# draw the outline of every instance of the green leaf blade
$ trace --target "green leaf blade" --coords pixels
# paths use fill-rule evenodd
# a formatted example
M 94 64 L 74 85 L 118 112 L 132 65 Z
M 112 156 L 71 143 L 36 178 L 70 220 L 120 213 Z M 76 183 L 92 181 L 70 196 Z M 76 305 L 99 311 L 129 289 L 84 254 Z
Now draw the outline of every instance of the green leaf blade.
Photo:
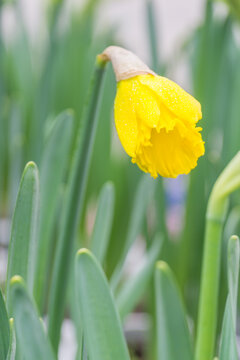
M 6 360 L 16 360 L 16 339 L 14 325 L 14 320 L 12 317 L 9 321 L 10 329 L 10 340 L 8 352 Z
M 9 290 L 10 278 L 15 275 L 20 275 L 25 281 L 31 294 L 33 288 L 35 259 L 36 251 L 36 242 L 37 220 L 39 200 L 39 182 L 37 166 L 33 162 L 29 162 L 25 167 L 21 181 L 17 200 L 13 219 L 11 236 L 8 257 L 7 282 L 7 306 L 10 307 Z
M 0 291 L 0 359 L 6 359 L 9 347 L 10 341 L 10 332 L 8 316 L 4 300 L 1 290 Z
M 180 296 L 173 273 L 165 262 L 160 261 L 156 263 L 155 276 L 155 289 L 157 316 L 157 348 L 158 360 L 179 360 L 180 358 L 186 360 L 193 360 L 193 352 L 191 340 L 182 302 Z
M 53 268 L 52 285 L 50 289 L 49 302 L 49 314 L 48 333 L 56 353 L 57 353 L 60 337 L 60 332 L 61 326 L 64 316 L 64 311 L 68 280 L 71 267 L 71 262 L 73 258 L 77 227 L 82 215 L 84 201 L 89 170 L 95 137 L 98 117 L 102 85 L 104 76 L 106 62 L 97 61 L 86 103 L 83 111 L 81 128 L 78 125 L 77 134 L 76 145 L 69 179 L 68 190 L 66 194 L 66 204 L 63 211 L 63 222 L 57 245 L 55 260 Z
M 93 255 L 87 249 L 82 249 L 78 251 L 76 258 L 76 280 L 77 297 L 82 320 L 88 353 L 91 360 L 130 360 L 126 343 L 122 331 L 120 320 L 115 307 L 113 298 L 108 286 L 107 281 L 103 272 Z
M 228 296 L 225 309 L 223 321 L 222 331 L 221 336 L 221 340 L 219 352 L 219 360 L 224 360 L 229 359 L 234 360 L 238 360 L 238 355 L 237 348 L 236 337 L 232 315 L 232 310 L 231 306 L 230 297 Z
M 231 359 L 232 360 L 238 360 L 238 356 L 236 336 L 236 328 L 237 306 L 238 285 L 239 273 L 240 248 L 239 239 L 237 236 L 233 236 L 229 239 L 228 246 L 228 288 L 229 292 L 228 297 L 226 303 L 223 321 L 219 353 L 219 360 Z
M 162 238 L 157 234 L 150 249 L 147 254 L 146 258 L 141 268 L 135 276 L 131 278 L 124 284 L 117 297 L 117 302 L 119 310 L 120 316 L 123 318 L 132 310 L 139 300 L 143 294 L 145 289 L 149 282 L 154 271 L 155 263 L 159 255 L 162 244 Z
M 129 224 L 126 242 L 123 251 L 121 255 L 117 266 L 115 270 L 111 279 L 111 286 L 114 291 L 118 284 L 119 280 L 121 276 L 123 265 L 127 254 L 130 248 L 133 244 L 137 236 L 141 232 L 143 222 L 147 207 L 154 194 L 156 183 L 154 183 L 153 179 L 147 175 L 143 175 L 141 179 L 138 184 L 134 199 L 134 201 Z
M 12 304 L 17 343 L 19 347 L 20 351 L 23 356 L 25 360 L 30 360 L 34 359 L 43 360 L 54 360 L 55 358 L 41 321 L 38 317 L 35 305 L 34 305 L 29 296 L 26 288 L 24 284 L 23 279 L 19 276 L 15 276 L 11 279 L 10 288 L 12 300 Z
M 113 219 L 114 201 L 114 188 L 113 184 L 109 182 L 104 185 L 101 191 L 100 196 L 97 213 L 92 237 L 91 248 L 92 251 L 101 264 L 104 259 L 108 243 L 112 224 Z
M 56 119 L 50 135 L 44 149 L 43 155 L 40 168 L 40 180 L 41 194 L 40 215 L 39 224 L 37 260 L 34 293 L 40 309 L 42 311 L 45 296 L 44 285 L 46 280 L 47 274 L 46 270 L 48 266 L 49 256 L 52 244 L 51 239 L 51 233 L 55 217 L 55 212 L 61 183 L 69 154 L 73 124 L 73 114 L 69 111 L 63 111 Z
M 240 248 L 239 239 L 237 236 L 233 236 L 229 239 L 228 250 L 228 283 L 230 299 L 232 310 L 233 319 L 234 323 L 234 327 L 236 327 L 235 318 L 236 320 L 237 312 L 237 304 L 238 288 L 239 270 Z

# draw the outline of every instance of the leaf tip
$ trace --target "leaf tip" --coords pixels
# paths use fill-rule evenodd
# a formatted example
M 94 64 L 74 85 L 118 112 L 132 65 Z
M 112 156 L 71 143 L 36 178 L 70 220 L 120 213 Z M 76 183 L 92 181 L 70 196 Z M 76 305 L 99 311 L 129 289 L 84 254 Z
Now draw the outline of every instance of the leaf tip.
M 10 281 L 10 285 L 12 285 L 12 286 L 16 284 L 20 284 L 23 285 L 24 283 L 23 279 L 22 277 L 18 275 L 14 275 L 11 279 Z
M 157 261 L 156 264 L 156 269 L 162 271 L 167 272 L 169 268 L 167 263 L 163 261 Z
M 37 166 L 35 162 L 31 161 L 29 161 L 26 165 L 25 169 L 26 168 L 38 169 L 37 168 Z
M 114 191 L 114 185 L 112 181 L 107 181 L 104 185 L 105 189 L 107 189 L 109 191 Z
M 69 108 L 65 110 L 64 113 L 64 115 L 65 113 L 67 117 L 68 115 L 68 118 L 72 119 L 74 117 L 74 113 L 75 114 L 73 109 L 71 108 Z
M 78 257 L 85 255 L 89 255 L 87 256 L 91 255 L 91 253 L 88 249 L 84 248 L 82 248 L 78 250 L 77 253 L 77 257 Z
M 28 178 L 29 176 L 35 178 L 38 176 L 38 168 L 35 162 L 31 161 L 29 161 L 25 166 L 23 173 L 23 177 L 27 176 Z
M 236 235 L 232 235 L 230 238 L 231 241 L 238 242 L 239 241 L 239 237 Z

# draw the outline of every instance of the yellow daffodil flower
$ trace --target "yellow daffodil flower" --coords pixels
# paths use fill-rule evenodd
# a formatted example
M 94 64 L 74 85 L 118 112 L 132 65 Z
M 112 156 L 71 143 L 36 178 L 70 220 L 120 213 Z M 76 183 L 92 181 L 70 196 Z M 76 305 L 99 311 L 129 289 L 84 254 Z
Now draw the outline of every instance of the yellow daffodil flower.
M 195 126 L 202 116 L 200 103 L 174 82 L 164 77 L 158 76 L 153 72 L 132 53 L 124 49 L 113 46 L 106 49 L 102 55 L 112 61 L 118 83 L 114 111 L 116 128 L 121 142 L 128 155 L 132 158 L 132 162 L 137 164 L 141 170 L 150 173 L 155 179 L 158 175 L 175 178 L 180 174 L 186 174 L 196 167 L 198 158 L 204 154 L 204 143 L 200 134 L 201 128 Z

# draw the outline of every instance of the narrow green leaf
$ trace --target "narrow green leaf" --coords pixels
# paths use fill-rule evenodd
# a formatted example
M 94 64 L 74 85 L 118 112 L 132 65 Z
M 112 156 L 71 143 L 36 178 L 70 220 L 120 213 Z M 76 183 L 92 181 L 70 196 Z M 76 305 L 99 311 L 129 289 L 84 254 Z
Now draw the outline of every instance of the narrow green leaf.
M 81 351 L 81 359 L 79 360 L 88 360 L 88 357 L 86 348 L 84 340 L 84 337 L 82 336 Z
M 232 309 L 230 300 L 230 296 L 228 296 L 225 309 L 222 328 L 221 337 L 220 347 L 219 352 L 219 360 L 224 360 L 229 359 L 234 360 L 238 360 L 238 354 L 237 349 L 236 336 L 232 314 Z
M 238 284 L 239 274 L 239 269 L 240 249 L 239 238 L 236 236 L 232 236 L 229 241 L 228 248 L 228 283 L 231 306 L 234 324 L 234 328 L 236 327 L 237 307 Z
M 7 306 L 10 307 L 9 286 L 11 277 L 15 275 L 20 275 L 25 281 L 31 294 L 33 287 L 35 258 L 36 252 L 36 235 L 39 195 L 39 183 L 37 166 L 33 162 L 29 162 L 25 167 L 21 181 L 18 195 L 13 219 L 10 243 L 9 246 L 7 275 Z
M 239 134 L 240 130 L 238 126 L 239 122 L 239 116 L 240 108 L 239 99 L 238 95 L 240 91 L 240 70 L 237 64 L 239 64 L 240 56 L 240 51 L 238 46 L 237 51 L 236 62 L 233 67 L 234 74 L 234 78 L 233 80 L 231 97 L 229 106 L 230 110 L 229 112 L 231 116 L 230 120 L 231 120 L 229 124 L 228 123 L 230 133 L 229 136 L 231 142 L 229 143 L 231 154 L 233 154 L 237 152 L 239 148 Z
M 91 253 L 87 249 L 82 249 L 78 251 L 76 258 L 76 271 L 75 275 L 76 287 L 76 295 L 79 303 L 79 307 L 83 323 L 84 335 L 90 360 L 130 360 L 126 343 L 123 334 L 119 317 L 114 304 L 114 301 L 105 276 L 97 261 Z
M 146 214 L 146 209 L 149 203 L 153 196 L 155 188 L 155 183 L 153 179 L 148 175 L 144 175 L 139 183 L 135 196 L 132 212 L 132 215 L 130 221 L 126 245 L 123 252 L 123 261 L 127 253 L 142 228 L 143 219 Z
M 17 343 L 18 343 L 21 353 L 25 360 L 31 360 L 35 359 L 42 360 L 51 360 L 56 359 L 54 355 L 44 329 L 42 321 L 38 317 L 37 311 L 35 306 L 29 296 L 26 288 L 24 284 L 23 279 L 19 276 L 14 276 L 11 280 L 10 285 L 10 289 L 12 300 L 12 304 Z
M 158 53 L 158 49 L 159 39 L 157 38 L 157 34 L 158 32 L 156 26 L 154 5 L 152 0 L 146 0 L 146 6 L 147 20 L 148 30 L 150 49 L 152 65 L 151 68 L 157 73 L 158 73 L 159 67 Z
M 16 202 L 18 189 L 21 178 L 23 151 L 23 121 L 21 112 L 19 104 L 12 103 L 11 112 L 9 122 L 9 139 L 8 143 L 9 149 L 9 180 L 8 178 L 9 183 L 10 211 L 12 216 Z
M 100 198 L 99 200 L 97 213 L 92 237 L 91 248 L 92 251 L 100 263 L 103 262 L 109 240 L 113 217 L 114 211 L 114 187 L 112 183 L 106 183 L 102 189 L 100 194 Z
M 157 360 L 177 360 L 181 359 L 188 360 L 193 360 L 193 352 L 191 340 L 183 305 L 180 296 L 174 276 L 168 265 L 162 261 L 156 263 L 155 276 L 155 294 L 156 298 L 157 320 Z
M 133 208 L 131 214 L 126 242 L 123 251 L 121 255 L 117 266 L 111 279 L 111 286 L 114 291 L 119 281 L 121 275 L 123 264 L 125 260 L 127 254 L 130 248 L 139 234 L 142 228 L 143 220 L 146 213 L 146 209 L 149 203 L 153 196 L 155 188 L 155 184 L 152 178 L 147 175 L 143 175 L 138 185 L 135 196 L 134 201 Z
M 10 333 L 8 316 L 7 311 L 5 305 L 4 299 L 0 288 L 0 359 L 6 359 L 9 347 L 10 339 Z
M 238 286 L 239 270 L 240 248 L 239 239 L 237 236 L 233 236 L 229 239 L 228 248 L 228 285 L 229 293 L 226 304 L 224 315 L 221 335 L 221 339 L 219 353 L 219 359 L 222 360 L 229 359 L 234 360 L 238 360 L 237 344 L 236 339 L 236 327 L 237 305 Z
M 137 274 L 125 282 L 117 297 L 117 303 L 120 315 L 122 318 L 130 312 L 136 305 L 139 300 L 143 294 L 152 276 L 154 269 L 155 262 L 158 258 L 162 244 L 162 239 L 158 234 L 154 240 L 152 245 L 146 256 L 145 260 Z
M 77 351 L 75 356 L 75 360 L 83 360 L 84 358 L 84 351 L 83 336 L 79 337 L 81 338 L 78 337 L 78 344 Z
M 10 342 L 8 351 L 7 358 L 6 360 L 16 360 L 16 339 L 14 325 L 14 320 L 12 317 L 9 321 L 10 331 Z
M 236 234 L 240 232 L 240 206 L 238 205 L 237 205 L 232 208 L 231 209 L 227 217 L 224 229 L 224 233 L 223 238 L 226 239 L 226 243 L 224 240 L 224 253 L 227 253 L 227 249 L 229 242 L 229 238 L 233 235 L 231 234 Z M 226 262 L 227 263 L 227 260 L 229 259 L 224 259 Z M 227 269 L 227 264 L 226 266 Z
M 73 114 L 69 111 L 65 111 L 56 118 L 54 126 L 51 131 L 44 149 L 40 169 L 40 186 L 41 194 L 40 213 L 38 237 L 38 244 L 36 272 L 34 288 L 35 297 L 41 312 L 43 308 L 45 291 L 45 285 L 47 274 L 50 251 L 49 250 L 52 246 L 52 230 L 56 213 L 55 214 L 61 184 L 63 179 L 63 175 L 69 155 L 70 144 L 73 125 Z
M 64 316 L 65 298 L 67 291 L 67 287 L 71 263 L 73 256 L 75 237 L 78 224 L 81 218 L 91 158 L 95 136 L 100 103 L 102 84 L 104 75 L 105 63 L 97 60 L 89 94 L 86 104 L 85 110 L 83 114 L 82 127 L 78 127 L 77 140 L 66 197 L 66 204 L 64 208 L 63 221 L 57 245 L 55 261 L 53 269 L 52 284 L 50 289 L 49 304 L 49 317 L 48 332 L 55 351 L 57 352 L 60 336 L 60 330 L 62 321 Z
M 69 310 L 70 314 L 70 317 L 74 325 L 75 329 L 75 334 L 77 345 L 78 346 L 75 358 L 77 360 L 83 360 L 82 358 L 83 344 L 83 326 L 79 308 L 79 304 L 78 300 L 76 296 L 75 277 L 75 262 L 73 261 L 71 265 L 71 272 L 69 278 L 68 291 L 67 306 Z M 75 254 L 77 251 L 77 247 L 75 247 Z

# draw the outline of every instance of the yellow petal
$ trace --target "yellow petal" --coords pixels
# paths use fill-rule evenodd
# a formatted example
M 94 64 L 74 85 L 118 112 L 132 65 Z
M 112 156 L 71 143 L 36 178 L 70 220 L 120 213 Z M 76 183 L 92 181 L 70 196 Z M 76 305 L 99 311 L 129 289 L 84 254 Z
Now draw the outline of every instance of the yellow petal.
M 153 177 L 157 177 L 158 173 L 162 176 L 175 178 L 180 174 L 188 174 L 197 164 L 198 158 L 204 154 L 204 145 L 198 128 L 190 127 L 184 137 L 182 137 L 180 128 L 177 126 L 172 130 L 168 132 L 163 128 L 159 133 L 154 129 L 152 131 L 151 140 L 152 146 L 142 147 L 142 152 L 138 154 L 134 160 L 142 170 L 150 173 Z
M 159 76 L 147 75 L 138 76 L 141 83 L 151 89 L 163 104 L 179 118 L 192 122 L 197 122 L 202 116 L 200 103 L 193 97 L 185 91 L 178 85 L 172 81 L 164 77 Z
M 198 158 L 204 154 L 204 144 L 202 140 L 200 132 L 201 128 L 196 128 L 196 123 L 201 117 L 201 108 L 199 103 L 191 96 L 170 80 L 158 76 L 148 75 L 140 75 L 119 82 L 115 102 L 115 121 L 120 140 L 125 150 L 143 171 L 148 172 L 155 178 L 159 174 L 166 177 L 175 177 L 181 174 L 186 174 L 197 165 Z
M 126 80 L 118 83 L 117 90 L 117 96 L 116 94 L 114 109 L 115 107 L 115 123 L 118 134 L 121 142 L 125 150 L 130 157 L 135 156 L 136 147 L 137 143 L 138 135 L 138 127 L 135 110 L 135 101 L 133 101 L 133 94 L 136 90 L 136 86 L 135 81 L 130 81 Z
M 172 130 L 176 122 L 176 118 L 166 109 L 164 105 L 160 105 L 159 99 L 153 96 L 152 91 L 146 87 L 142 86 L 140 79 L 140 75 L 132 78 L 118 82 L 117 93 L 115 101 L 115 122 L 119 137 L 125 150 L 130 156 L 134 156 L 136 151 L 138 151 L 139 147 L 144 144 L 148 144 L 151 134 L 151 129 L 155 127 L 158 131 L 162 128 L 166 128 L 167 131 Z

